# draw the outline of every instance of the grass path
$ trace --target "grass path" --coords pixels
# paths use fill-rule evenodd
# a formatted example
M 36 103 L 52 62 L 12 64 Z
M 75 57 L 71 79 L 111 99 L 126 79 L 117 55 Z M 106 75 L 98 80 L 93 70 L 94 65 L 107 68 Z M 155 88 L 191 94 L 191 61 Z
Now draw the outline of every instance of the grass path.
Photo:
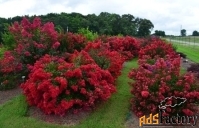
M 122 75 L 118 78 L 117 83 L 117 88 L 118 92 L 114 94 L 113 95 L 108 101 L 103 104 L 93 113 L 87 118 L 80 123 L 79 125 L 72 127 L 66 127 L 69 128 L 124 128 L 124 126 L 125 120 L 129 112 L 130 103 L 130 99 L 132 95 L 130 93 L 130 87 L 128 84 L 129 80 L 127 76 L 130 71 L 131 67 L 137 67 L 137 60 L 133 60 L 131 61 L 126 63 L 126 64 L 122 71 Z M 20 95 L 5 104 L 0 106 L 0 128 L 36 128 L 40 127 L 43 128 L 62 128 L 65 126 L 54 125 L 45 123 L 29 117 L 26 117 L 27 107 L 24 96 Z

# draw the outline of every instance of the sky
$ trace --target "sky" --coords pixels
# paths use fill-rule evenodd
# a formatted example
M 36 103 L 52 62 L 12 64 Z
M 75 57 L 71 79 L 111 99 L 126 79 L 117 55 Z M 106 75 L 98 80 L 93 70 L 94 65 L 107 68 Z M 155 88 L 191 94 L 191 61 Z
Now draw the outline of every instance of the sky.
M 16 16 L 33 15 L 44 15 L 50 13 L 59 13 L 63 12 L 68 13 L 75 12 L 80 13 L 84 15 L 90 14 L 94 14 L 98 15 L 102 12 L 115 13 L 120 15 L 125 14 L 130 14 L 136 17 L 149 19 L 154 25 L 153 32 L 156 30 L 160 30 L 165 31 L 166 35 L 180 35 L 180 30 L 185 28 L 187 35 L 191 35 L 194 30 L 199 31 L 199 0 L 0 0 L 0 17 L 7 18 Z

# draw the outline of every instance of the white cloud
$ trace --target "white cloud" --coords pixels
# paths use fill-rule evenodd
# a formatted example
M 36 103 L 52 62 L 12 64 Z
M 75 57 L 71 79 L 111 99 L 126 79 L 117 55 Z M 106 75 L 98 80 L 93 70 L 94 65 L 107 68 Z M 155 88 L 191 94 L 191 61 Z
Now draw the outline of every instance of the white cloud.
M 131 14 L 136 17 L 145 18 L 151 20 L 155 27 L 154 30 L 162 30 L 166 32 L 166 34 L 170 34 L 179 35 L 180 31 L 180 26 L 187 30 L 187 34 L 191 34 L 195 30 L 199 30 L 199 23 L 198 25 L 199 17 L 198 18 L 199 7 L 198 9 L 199 1 L 197 0 L 163 0 L 113 0 L 65 0 L 0 0 L 0 17 L 6 17 L 4 18 L 13 17 L 19 15 L 19 16 L 26 15 L 34 15 L 34 14 L 38 15 L 50 13 L 54 13 L 67 12 L 65 13 L 77 12 L 85 15 L 94 13 L 98 15 L 100 12 L 104 12 L 115 13 L 122 15 L 123 14 Z
M 0 3 L 0 17 L 11 17 L 19 15 L 23 15 L 27 14 L 26 11 L 30 8 L 34 7 L 34 6 L 36 2 L 35 0 L 10 0 L 5 1 L 1 0 Z

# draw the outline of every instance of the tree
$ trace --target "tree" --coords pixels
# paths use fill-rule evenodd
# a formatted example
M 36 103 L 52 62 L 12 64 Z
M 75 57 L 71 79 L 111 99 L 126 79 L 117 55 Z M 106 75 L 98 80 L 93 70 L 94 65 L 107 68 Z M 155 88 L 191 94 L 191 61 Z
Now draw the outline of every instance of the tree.
M 5 32 L 1 33 L 2 42 L 5 47 L 9 50 L 13 50 L 15 48 L 16 42 L 14 38 L 14 35 L 9 32 L 9 24 L 7 23 L 2 24 L 4 25 L 4 31 Z
M 154 26 L 150 20 L 146 19 L 139 19 L 138 22 L 138 30 L 137 35 L 143 37 L 149 36 L 151 33 L 151 32 L 154 27 Z
M 181 31 L 181 36 L 186 36 L 186 31 L 187 30 L 183 29 Z
M 122 15 L 120 24 L 121 26 L 121 34 L 126 35 L 130 35 L 135 36 L 137 31 L 136 30 L 135 17 L 133 15 L 129 14 L 125 14 L 123 15 Z
M 89 30 L 90 30 L 94 32 L 98 32 L 99 34 L 99 27 L 98 16 L 97 16 L 94 14 L 89 14 L 88 13 L 87 18 L 89 25 L 88 24 Z
M 194 32 L 193 30 L 192 36 L 199 36 L 199 32 L 195 30 Z
M 155 30 L 155 31 L 154 35 L 159 36 L 165 37 L 163 36 L 165 36 L 165 32 L 160 30 Z
M 111 19 L 111 14 L 107 12 L 101 12 L 98 17 L 98 22 L 100 27 L 99 28 L 99 34 L 103 34 L 110 35 L 112 33 L 113 33 L 112 27 L 110 23 Z
M 3 40 L 2 39 L 2 33 L 4 33 L 6 29 L 5 23 L 6 24 L 8 24 L 7 19 L 3 18 L 0 18 L 0 46 Z
M 136 36 L 149 36 L 154 26 L 150 20 L 136 17 L 130 14 L 125 14 L 121 15 L 112 13 L 104 12 L 102 12 L 98 15 L 93 14 L 83 15 L 79 13 L 65 13 L 63 12 L 59 14 L 57 13 L 50 13 L 46 15 L 38 15 L 41 19 L 42 23 L 51 22 L 53 22 L 56 27 L 56 29 L 60 32 L 65 32 L 69 31 L 70 32 L 77 33 L 79 29 L 83 28 L 87 28 L 91 31 L 100 35 L 106 34 L 107 35 L 116 35 L 121 34 L 125 36 L 127 35 Z M 6 23 L 11 24 L 15 22 L 13 21 L 17 21 L 20 22 L 21 21 L 23 17 L 19 16 L 14 17 L 6 19 L 2 18 L 0 18 L 0 33 L 4 33 L 4 28 L 3 23 Z M 36 17 L 36 15 L 32 16 L 24 16 L 31 21 Z M 1 35 L 0 36 L 0 42 L 2 42 Z

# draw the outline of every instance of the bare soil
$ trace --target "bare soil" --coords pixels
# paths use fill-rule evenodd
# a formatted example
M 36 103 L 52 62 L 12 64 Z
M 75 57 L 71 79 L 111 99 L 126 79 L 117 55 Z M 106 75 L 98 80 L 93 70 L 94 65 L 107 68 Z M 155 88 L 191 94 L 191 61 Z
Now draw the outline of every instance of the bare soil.
M 13 89 L 4 91 L 0 91 L 0 105 L 13 98 L 22 93 L 22 91 L 20 87 L 19 86 Z
M 42 112 L 39 108 L 35 107 L 29 107 L 29 109 L 27 113 L 27 116 L 38 119 L 39 120 L 41 120 L 45 122 L 53 124 L 57 124 L 67 126 L 73 126 L 78 124 L 82 121 L 87 117 L 88 117 L 91 112 L 92 112 L 91 110 L 87 111 L 81 111 L 76 114 L 75 114 L 71 111 L 67 112 L 65 116 L 62 117 L 57 115 L 47 115 Z
M 195 62 L 189 61 L 191 60 L 181 58 L 181 67 L 185 68 L 183 69 L 188 69 L 186 68 L 191 67 L 189 66 Z M 187 61 L 186 62 L 186 60 L 187 60 Z

